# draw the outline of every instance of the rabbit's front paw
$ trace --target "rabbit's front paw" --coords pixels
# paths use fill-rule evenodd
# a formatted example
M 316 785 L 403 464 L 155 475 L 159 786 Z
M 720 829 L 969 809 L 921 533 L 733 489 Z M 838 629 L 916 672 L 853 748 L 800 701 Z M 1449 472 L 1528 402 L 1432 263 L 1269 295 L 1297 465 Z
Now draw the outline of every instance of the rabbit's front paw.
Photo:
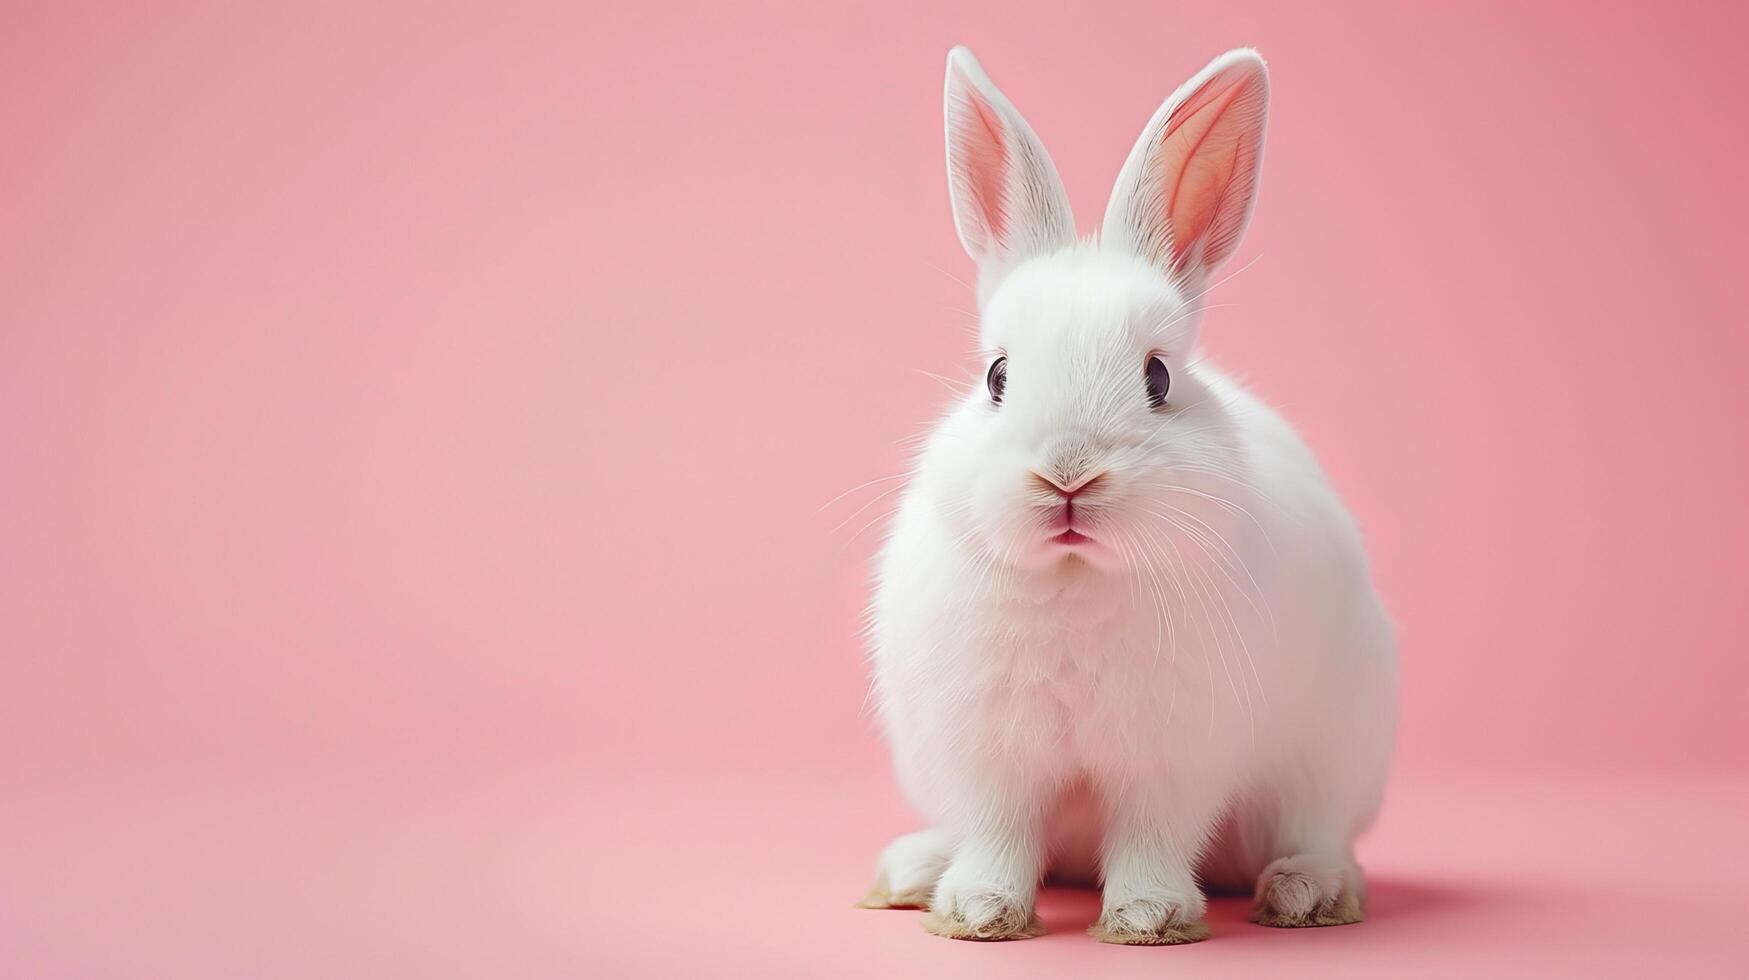
M 1359 869 L 1346 859 L 1311 855 L 1302 855 L 1272 862 L 1259 877 L 1253 921 L 1266 926 L 1291 928 L 1350 924 L 1363 920 L 1364 885 Z
M 1106 910 L 1089 930 L 1089 934 L 1102 942 L 1129 945 L 1172 945 L 1192 943 L 1208 938 L 1209 930 L 1199 911 L 1187 904 L 1165 899 L 1136 899 Z
M 994 941 L 1032 938 L 1043 934 L 1043 929 L 1032 909 L 1031 903 L 1019 896 L 996 889 L 975 889 L 961 890 L 942 887 L 938 891 L 923 924 L 934 935 L 963 940 Z

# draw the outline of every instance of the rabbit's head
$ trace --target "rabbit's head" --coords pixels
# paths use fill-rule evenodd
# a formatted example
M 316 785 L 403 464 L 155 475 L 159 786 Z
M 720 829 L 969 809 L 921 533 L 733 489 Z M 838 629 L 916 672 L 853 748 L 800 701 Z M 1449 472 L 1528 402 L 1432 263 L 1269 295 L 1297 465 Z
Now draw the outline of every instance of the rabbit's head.
M 1262 60 L 1251 50 L 1236 50 L 1217 59 L 1172 95 L 1149 122 L 1119 175 L 1098 240 L 1078 241 L 1065 192 L 1050 158 L 1029 126 L 963 47 L 949 54 L 946 85 L 947 161 L 955 224 L 965 249 L 977 263 L 984 376 L 936 433 L 918 471 L 923 491 L 936 497 L 960 534 L 1002 560 L 1025 568 L 1049 567 L 1074 556 L 1096 567 L 1127 567 L 1166 546 L 1163 527 L 1207 481 L 1240 481 L 1232 416 L 1199 374 L 1192 355 L 1210 273 L 1235 251 L 1255 198 L 1269 87 Z

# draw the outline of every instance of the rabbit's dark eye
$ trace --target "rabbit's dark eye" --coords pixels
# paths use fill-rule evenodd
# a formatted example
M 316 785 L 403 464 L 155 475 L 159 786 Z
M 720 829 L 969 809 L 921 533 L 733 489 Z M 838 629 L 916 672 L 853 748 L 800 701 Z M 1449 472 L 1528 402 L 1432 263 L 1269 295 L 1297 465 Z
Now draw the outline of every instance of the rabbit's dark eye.
M 1006 386 L 1006 356 L 996 358 L 989 369 L 987 375 L 987 386 L 993 403 L 1001 404 Z
M 1170 385 L 1170 374 L 1164 361 L 1159 356 L 1151 356 L 1146 366 L 1145 375 L 1147 396 L 1152 407 L 1159 408 L 1164 404 Z

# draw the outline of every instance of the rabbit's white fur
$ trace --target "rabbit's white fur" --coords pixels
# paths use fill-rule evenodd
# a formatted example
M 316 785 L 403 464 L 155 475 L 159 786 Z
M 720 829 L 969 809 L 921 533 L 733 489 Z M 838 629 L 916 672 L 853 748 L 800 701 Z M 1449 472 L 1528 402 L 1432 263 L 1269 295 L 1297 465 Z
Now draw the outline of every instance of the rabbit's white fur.
M 1258 921 L 1281 926 L 1358 921 L 1363 888 L 1351 847 L 1378 807 L 1394 728 L 1395 648 L 1354 524 L 1304 443 L 1280 417 L 1193 352 L 1210 271 L 1236 247 L 1254 196 L 1268 87 L 1262 61 L 1245 49 L 1221 57 L 1170 98 L 1147 128 L 1119 178 L 1100 241 L 1076 242 L 1065 193 L 1038 139 L 963 48 L 949 56 L 947 95 L 950 180 L 960 238 L 979 265 L 982 345 L 1009 370 L 1000 405 L 981 384 L 940 422 L 921 453 L 878 566 L 871 625 L 874 685 L 901 786 L 932 827 L 900 838 L 882 855 L 871 906 L 929 904 L 931 930 L 963 939 L 1035 935 L 1034 890 L 1044 873 L 1103 882 L 1103 911 L 1094 935 L 1121 943 L 1175 943 L 1203 938 L 1203 884 L 1256 891 Z M 1100 474 L 1072 503 L 1089 541 L 1064 545 L 1050 536 L 1062 502 L 1035 474 L 1064 486 Z M 1164 405 L 1150 404 L 1143 378 L 1149 356 L 1162 357 L 1172 379 Z

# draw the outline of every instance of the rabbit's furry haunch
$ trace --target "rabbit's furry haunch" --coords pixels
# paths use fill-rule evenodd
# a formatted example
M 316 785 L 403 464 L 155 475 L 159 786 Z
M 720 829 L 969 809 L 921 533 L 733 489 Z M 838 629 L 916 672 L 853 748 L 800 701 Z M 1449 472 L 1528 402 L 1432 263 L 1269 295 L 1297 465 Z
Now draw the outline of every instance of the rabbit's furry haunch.
M 928 906 L 928 929 L 951 938 L 1006 939 L 1038 934 L 1033 895 L 1043 875 L 1102 882 L 1104 903 L 1093 934 L 1109 942 L 1170 945 L 1206 937 L 1202 886 L 1256 891 L 1256 921 L 1284 927 L 1359 921 L 1365 888 L 1351 848 L 1379 805 L 1396 721 L 1393 631 L 1374 591 L 1357 529 L 1306 446 L 1276 413 L 1197 357 L 1196 339 L 1212 271 L 1235 251 L 1256 195 L 1269 89 L 1264 64 L 1250 49 L 1223 54 L 1172 95 L 1148 124 L 1120 173 L 1097 241 L 1077 241 L 1066 195 L 1043 145 L 966 49 L 949 54 L 946 90 L 948 165 L 956 228 L 977 269 L 986 377 L 935 429 L 920 455 L 880 561 L 872 607 L 872 663 L 879 709 L 903 789 L 931 826 L 895 840 L 882 855 L 867 906 Z

